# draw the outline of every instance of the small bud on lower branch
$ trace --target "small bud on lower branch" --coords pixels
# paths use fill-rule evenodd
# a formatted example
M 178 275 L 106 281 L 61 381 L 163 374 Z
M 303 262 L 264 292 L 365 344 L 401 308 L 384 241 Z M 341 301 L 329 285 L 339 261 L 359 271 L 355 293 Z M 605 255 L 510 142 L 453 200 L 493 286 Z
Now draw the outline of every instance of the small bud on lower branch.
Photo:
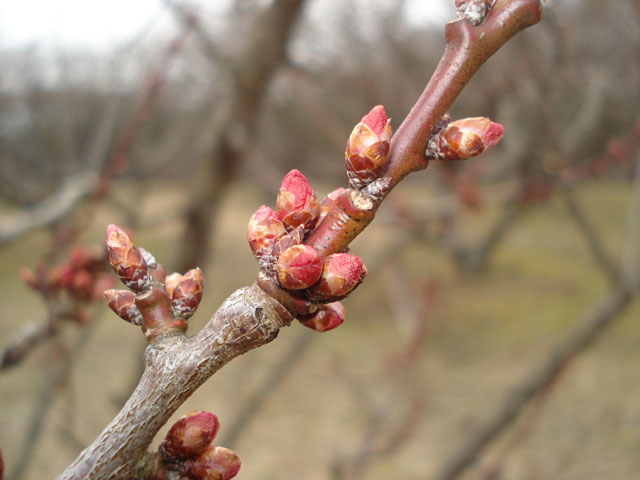
M 425 154 L 428 159 L 445 160 L 463 160 L 480 154 L 498 144 L 503 134 L 504 129 L 501 125 L 485 117 L 476 117 L 458 120 L 450 123 L 438 133 L 430 138 Z
M 285 250 L 278 258 L 275 265 L 277 281 L 283 288 L 293 290 L 298 290 L 307 288 L 317 282 L 321 275 L 322 271 L 322 260 L 316 249 L 308 245 L 300 244 L 302 245 L 295 245 Z
M 269 207 L 263 205 L 253 214 L 249 221 L 247 237 L 249 245 L 252 251 L 257 258 L 268 255 L 277 241 L 287 233 L 284 225 L 278 218 L 277 214 Z
M 335 300 L 343 298 L 353 291 L 362 281 L 368 272 L 361 259 L 357 256 L 345 253 L 336 253 L 329 256 L 323 259 L 323 268 L 321 277 L 319 281 L 307 290 L 309 298 L 320 301 L 327 300 Z
M 118 316 L 126 321 L 138 326 L 142 325 L 142 316 L 135 303 L 135 296 L 132 292 L 125 290 L 109 289 L 104 292 L 103 296 L 108 305 Z
M 343 323 L 346 317 L 346 312 L 344 306 L 339 302 L 335 302 L 329 304 L 321 305 L 318 311 L 314 314 L 302 317 L 299 320 L 304 326 L 320 332 L 328 331 L 337 327 Z
M 285 176 L 281 184 L 278 194 L 276 203 L 277 207 L 277 216 L 284 224 L 288 231 L 302 224 L 307 232 L 312 228 L 319 213 L 319 203 L 308 181 L 300 171 L 294 169 Z
M 159 452 L 165 460 L 174 461 L 186 460 L 195 457 L 204 453 L 215 437 L 219 429 L 219 422 L 217 416 L 210 412 L 193 410 L 189 412 L 178 420 L 170 429 L 159 448 Z
M 350 185 L 354 188 L 360 189 L 379 177 L 386 166 L 392 132 L 390 122 L 382 105 L 378 105 L 371 110 L 354 128 L 348 140 L 345 152 L 346 167 Z
M 147 289 L 152 283 L 152 279 L 142 253 L 137 247 L 135 247 L 125 232 L 115 225 L 108 225 L 106 236 L 106 242 L 109 261 L 121 281 L 129 288 L 137 292 L 141 292 Z
M 236 453 L 226 448 L 218 446 L 209 446 L 202 454 L 195 458 L 186 461 L 181 473 L 189 479 L 218 480 L 229 480 L 236 476 L 241 466 L 241 461 Z
M 204 283 L 204 278 L 200 268 L 194 268 L 185 273 L 172 291 L 172 300 L 171 304 L 174 315 L 180 317 L 187 319 L 193 315 L 198 307 L 202 298 Z

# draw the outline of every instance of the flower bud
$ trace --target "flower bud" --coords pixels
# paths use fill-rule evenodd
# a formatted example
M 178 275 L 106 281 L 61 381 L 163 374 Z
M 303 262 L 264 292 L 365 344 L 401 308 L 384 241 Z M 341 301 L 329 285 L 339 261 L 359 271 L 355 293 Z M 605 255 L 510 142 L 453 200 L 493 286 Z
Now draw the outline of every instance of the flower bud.
M 180 273 L 176 272 L 166 276 L 164 280 L 165 289 L 169 297 L 171 297 L 175 288 L 182 279 L 184 277 Z
M 41 279 L 34 271 L 26 267 L 22 267 L 20 270 L 19 275 L 22 282 L 23 282 L 32 288 L 36 290 L 41 290 L 43 286 Z
M 318 311 L 311 315 L 299 318 L 299 320 L 304 326 L 320 332 L 328 331 L 337 327 L 343 323 L 346 317 L 346 312 L 344 306 L 339 302 L 334 302 L 325 305 L 321 305 Z
M 259 258 L 270 253 L 273 246 L 280 238 L 286 234 L 286 230 L 284 225 L 278 218 L 277 214 L 269 207 L 263 205 L 253 214 L 249 221 L 247 238 L 251 249 L 255 256 Z
M 103 296 L 109 307 L 120 317 L 126 321 L 138 326 L 142 325 L 143 318 L 141 313 L 135 303 L 135 296 L 132 292 L 125 290 L 110 289 L 103 292 Z
M 174 288 L 171 296 L 172 300 L 171 305 L 173 313 L 180 317 L 187 319 L 193 315 L 198 307 L 202 298 L 204 283 L 204 278 L 200 268 L 188 270 Z
M 343 298 L 356 288 L 362 281 L 368 272 L 361 259 L 357 256 L 346 253 L 338 253 L 330 255 L 323 259 L 323 267 L 321 276 L 319 281 L 307 290 L 308 297 L 315 300 L 327 300 Z
M 137 292 L 141 292 L 147 289 L 152 283 L 152 279 L 148 272 L 147 266 L 140 250 L 135 247 L 125 232 L 115 225 L 112 224 L 107 228 L 106 239 L 109 260 L 117 275 L 124 284 L 129 288 Z
M 195 458 L 187 460 L 183 465 L 182 474 L 191 479 L 218 480 L 229 480 L 236 476 L 241 466 L 241 462 L 237 454 L 231 450 L 223 447 L 210 445 L 204 452 Z
M 320 204 L 320 214 L 317 220 L 316 224 L 319 224 L 324 218 L 328 212 L 335 203 L 336 199 L 345 191 L 345 188 L 339 187 L 331 192 L 324 198 Z
M 392 132 L 390 122 L 382 105 L 378 105 L 371 110 L 354 128 L 348 140 L 345 152 L 346 167 L 350 185 L 359 190 L 379 177 L 386 165 Z
M 210 412 L 192 410 L 178 420 L 170 429 L 165 438 L 160 445 L 159 452 L 164 459 L 176 461 L 185 460 L 195 457 L 204 453 L 212 442 L 218 431 L 220 426 L 217 416 Z
M 91 273 L 84 269 L 77 269 L 74 273 L 72 281 L 69 290 L 70 295 L 76 300 L 87 301 L 90 299 L 93 292 L 93 287 L 94 279 Z
M 300 171 L 294 169 L 285 176 L 281 184 L 278 194 L 276 203 L 277 209 L 277 216 L 283 223 L 287 230 L 291 230 L 300 225 L 304 226 L 305 231 L 310 231 L 313 227 L 316 219 L 319 213 L 319 203 L 308 181 Z
M 293 290 L 298 290 L 307 288 L 317 282 L 321 275 L 322 271 L 322 260 L 317 250 L 308 245 L 301 244 L 295 245 L 285 250 L 278 258 L 275 265 L 276 275 L 277 281 L 283 288 Z
M 498 144 L 503 134 L 503 126 L 485 117 L 475 117 L 458 120 L 450 123 L 438 133 L 430 138 L 425 153 L 428 159 L 447 160 L 461 160 L 475 156 Z

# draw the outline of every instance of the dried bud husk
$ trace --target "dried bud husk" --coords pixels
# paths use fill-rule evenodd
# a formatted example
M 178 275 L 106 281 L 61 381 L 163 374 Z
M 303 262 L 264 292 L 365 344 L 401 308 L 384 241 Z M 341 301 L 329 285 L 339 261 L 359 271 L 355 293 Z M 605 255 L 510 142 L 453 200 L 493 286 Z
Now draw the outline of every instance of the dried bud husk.
M 108 225 L 106 236 L 106 242 L 109 260 L 117 275 L 124 284 L 133 291 L 141 292 L 149 288 L 152 282 L 152 278 L 148 272 L 148 268 L 141 252 L 137 247 L 135 247 L 125 232 L 115 225 Z
M 160 445 L 159 450 L 161 455 L 165 460 L 174 461 L 182 461 L 195 457 L 204 453 L 207 449 L 215 437 L 219 429 L 219 422 L 217 416 L 209 411 L 190 411 L 178 420 L 170 429 L 165 438 Z
M 466 19 L 475 26 L 480 25 L 486 17 L 490 9 L 490 7 L 495 0 L 455 0 L 455 5 L 458 16 Z
M 103 296 L 108 305 L 118 316 L 126 321 L 138 326 L 142 325 L 142 315 L 135 303 L 135 294 L 126 290 L 111 289 L 104 291 Z
M 502 137 L 504 129 L 502 125 L 484 117 L 475 117 L 458 120 L 450 123 L 438 133 L 430 138 L 427 146 L 426 155 L 428 159 L 445 160 L 463 160 L 480 154 L 498 144 Z
M 386 166 L 392 132 L 390 122 L 382 105 L 378 105 L 371 110 L 354 128 L 348 140 L 345 152 L 346 167 L 350 185 L 354 188 L 360 189 L 378 178 Z
M 302 245 L 295 245 L 285 250 L 278 258 L 275 265 L 276 277 L 277 281 L 283 288 L 293 290 L 298 290 L 307 288 L 317 282 L 321 275 L 322 271 L 322 260 L 317 250 L 308 245 L 300 244 Z
M 366 277 L 367 271 L 361 259 L 357 256 L 346 253 L 336 253 L 329 256 L 323 259 L 323 267 L 322 274 L 319 281 L 307 290 L 309 298 L 320 301 L 325 300 L 335 300 L 343 298 L 353 291 L 362 281 Z
M 323 332 L 331 330 L 337 327 L 343 323 L 346 317 L 346 312 L 344 306 L 339 301 L 327 304 L 321 305 L 318 311 L 313 314 L 308 316 L 300 317 L 299 320 L 303 325 L 316 331 Z
M 315 220 L 319 214 L 319 203 L 308 181 L 300 171 L 294 169 L 285 176 L 281 184 L 278 194 L 276 203 L 277 209 L 277 216 L 283 223 L 288 231 L 302 225 L 307 232 L 311 230 L 315 224 Z
M 241 466 L 241 461 L 237 454 L 231 450 L 223 447 L 210 445 L 203 453 L 195 458 L 190 459 L 184 462 L 182 470 L 182 474 L 191 479 L 220 480 L 229 480 L 236 476 Z
M 270 253 L 274 245 L 280 238 L 286 234 L 286 230 L 284 225 L 278 218 L 276 212 L 269 207 L 263 205 L 253 214 L 249 221 L 247 238 L 250 247 L 255 256 L 259 258 Z
M 204 278 L 200 268 L 196 268 L 188 271 L 182 277 L 173 290 L 171 296 L 172 300 L 171 305 L 174 315 L 187 319 L 193 315 L 198 307 L 202 298 L 204 283 Z

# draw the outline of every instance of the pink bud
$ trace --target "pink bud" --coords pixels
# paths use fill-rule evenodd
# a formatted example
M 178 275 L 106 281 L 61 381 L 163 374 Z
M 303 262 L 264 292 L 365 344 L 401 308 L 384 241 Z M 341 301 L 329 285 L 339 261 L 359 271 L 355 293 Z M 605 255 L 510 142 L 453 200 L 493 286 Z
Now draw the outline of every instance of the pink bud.
M 328 331 L 337 327 L 343 323 L 346 317 L 346 312 L 344 306 L 339 301 L 327 304 L 321 305 L 318 311 L 311 315 L 300 318 L 300 322 L 307 327 L 320 332 Z
M 74 273 L 72 281 L 68 291 L 73 298 L 77 300 L 86 301 L 90 299 L 93 291 L 93 282 L 94 280 L 92 274 L 88 271 L 84 269 L 79 269 L 74 271 Z
M 320 204 L 320 214 L 318 218 L 316 223 L 319 224 L 324 218 L 328 212 L 334 204 L 339 195 L 345 191 L 345 188 L 339 187 L 331 192 L 324 198 Z
M 196 457 L 188 460 L 184 463 L 182 471 L 183 475 L 190 479 L 219 480 L 229 480 L 236 476 L 241 466 L 241 462 L 237 454 L 231 450 L 218 446 L 209 446 L 203 453 Z
M 269 207 L 263 205 L 253 214 L 249 221 L 247 238 L 251 249 L 254 254 L 258 258 L 269 254 L 274 245 L 280 238 L 286 234 L 286 230 L 284 225 L 278 218 L 277 214 Z
M 332 299 L 343 298 L 356 288 L 362 281 L 368 272 L 361 259 L 357 256 L 345 253 L 338 253 L 330 255 L 323 259 L 323 268 L 320 280 L 308 289 L 308 297 L 317 300 L 328 300 Z
M 40 290 L 42 288 L 42 284 L 41 280 L 36 273 L 32 270 L 26 267 L 21 267 L 19 274 L 21 281 L 28 285 L 32 288 L 36 290 Z
M 348 178 L 351 186 L 360 189 L 379 177 L 386 165 L 392 131 L 390 123 L 383 106 L 379 105 L 371 110 L 354 128 L 348 140 L 345 152 L 345 158 Z
M 171 307 L 174 314 L 180 317 L 187 319 L 191 317 L 195 312 L 202 298 L 204 283 L 204 278 L 200 268 L 196 268 L 190 270 L 182 277 L 173 290 L 171 297 L 172 297 Z
M 294 169 L 285 176 L 281 184 L 276 201 L 278 218 L 282 221 L 287 230 L 291 230 L 302 224 L 307 232 L 312 228 L 319 213 L 319 203 L 308 181 L 300 171 Z
M 117 275 L 124 284 L 131 289 L 137 292 L 145 291 L 152 284 L 152 279 L 148 272 L 147 266 L 139 249 L 135 247 L 125 232 L 117 226 L 112 224 L 107 228 L 106 239 L 109 260 Z
M 458 120 L 450 123 L 438 133 L 430 138 L 426 153 L 427 158 L 442 160 L 461 160 L 475 156 L 491 148 L 499 143 L 504 131 L 503 126 L 485 117 L 476 117 Z
M 175 272 L 166 276 L 164 282 L 166 291 L 169 297 L 171 297 L 175 288 L 180 281 L 184 277 L 179 273 Z
M 292 246 L 287 249 L 279 256 L 275 266 L 278 283 L 285 289 L 296 290 L 307 288 L 317 282 L 321 275 L 322 271 L 322 260 L 317 250 L 308 245 L 301 244 Z
M 213 413 L 205 411 L 198 411 L 192 410 L 178 420 L 170 429 L 162 443 L 160 444 L 159 451 L 163 458 L 170 460 L 186 460 L 195 457 L 204 453 L 207 449 L 215 437 L 219 429 L 219 422 L 217 417 Z
M 135 303 L 135 296 L 132 292 L 125 290 L 110 289 L 103 292 L 103 296 L 108 305 L 118 316 L 126 321 L 138 326 L 142 325 L 142 315 Z

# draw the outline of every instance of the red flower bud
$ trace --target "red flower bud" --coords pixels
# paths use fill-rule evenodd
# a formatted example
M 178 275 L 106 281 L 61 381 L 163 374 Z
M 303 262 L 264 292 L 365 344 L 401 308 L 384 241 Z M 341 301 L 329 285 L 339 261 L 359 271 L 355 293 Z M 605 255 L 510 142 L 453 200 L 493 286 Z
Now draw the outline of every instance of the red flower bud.
M 428 159 L 447 160 L 461 160 L 475 156 L 498 144 L 503 134 L 503 126 L 485 117 L 475 117 L 455 121 L 450 123 L 430 139 L 425 153 Z
M 286 230 L 284 225 L 278 218 L 277 213 L 267 206 L 261 206 L 252 216 L 249 221 L 247 238 L 251 249 L 255 256 L 259 258 L 270 253 L 273 246 L 280 238 L 286 234 Z
M 94 280 L 92 274 L 88 271 L 84 269 L 79 269 L 74 272 L 72 281 L 68 291 L 72 297 L 78 300 L 86 301 L 91 298 L 93 290 L 93 284 Z
M 341 302 L 328 303 L 330 304 L 321 305 L 318 311 L 311 315 L 303 317 L 299 319 L 302 324 L 307 327 L 320 332 L 327 331 L 337 327 L 343 323 L 346 317 L 346 312 L 344 307 Z
M 295 245 L 285 250 L 278 258 L 275 265 L 277 281 L 283 288 L 293 290 L 305 289 L 317 282 L 321 275 L 322 271 L 322 260 L 317 250 L 308 245 L 300 244 L 302 245 Z
M 42 289 L 42 284 L 41 280 L 36 273 L 32 270 L 26 267 L 22 267 L 20 270 L 19 275 L 22 282 L 23 282 L 32 288 L 36 290 Z
M 320 204 L 320 214 L 318 218 L 316 223 L 319 224 L 324 218 L 328 212 L 334 204 L 336 199 L 345 191 L 345 188 L 339 187 L 331 192 L 324 198 Z
M 281 184 L 278 194 L 276 203 L 277 207 L 277 216 L 283 223 L 287 230 L 291 230 L 300 225 L 304 226 L 306 231 L 311 230 L 319 213 L 319 203 L 308 181 L 300 171 L 294 169 L 285 176 Z
M 236 476 L 241 466 L 241 461 L 236 453 L 226 448 L 218 446 L 209 446 L 202 454 L 195 458 L 187 460 L 183 465 L 182 474 L 190 479 L 217 480 L 229 480 Z
M 345 158 L 348 178 L 351 186 L 360 189 L 379 177 L 386 165 L 392 131 L 390 123 L 383 106 L 379 105 L 371 110 L 354 128 L 348 140 L 345 152 Z
M 359 285 L 367 274 L 367 270 L 362 261 L 359 257 L 346 253 L 339 253 L 330 255 L 323 259 L 323 268 L 321 277 L 319 281 L 307 290 L 309 298 L 316 300 L 327 300 L 341 298 L 345 297 Z
M 137 247 L 135 247 L 125 232 L 115 225 L 108 225 L 106 236 L 106 242 L 109 260 L 117 275 L 124 284 L 129 288 L 137 292 L 141 292 L 147 289 L 152 283 L 152 279 L 148 272 L 148 269 L 142 253 Z
M 165 289 L 169 297 L 171 297 L 175 288 L 183 277 L 180 273 L 175 272 L 166 276 L 164 280 Z
M 135 296 L 131 291 L 123 290 L 111 289 L 104 291 L 103 296 L 109 307 L 120 317 L 126 321 L 138 326 L 142 325 L 143 318 L 135 303 Z
M 170 461 L 185 460 L 195 457 L 204 453 L 212 442 L 219 429 L 219 422 L 217 417 L 213 413 L 205 411 L 198 411 L 192 410 L 178 420 L 170 429 L 165 438 L 160 445 L 159 452 L 163 458 Z
M 188 270 L 172 291 L 172 300 L 171 305 L 173 313 L 180 317 L 187 319 L 193 315 L 198 307 L 202 298 L 204 283 L 204 278 L 200 268 Z

